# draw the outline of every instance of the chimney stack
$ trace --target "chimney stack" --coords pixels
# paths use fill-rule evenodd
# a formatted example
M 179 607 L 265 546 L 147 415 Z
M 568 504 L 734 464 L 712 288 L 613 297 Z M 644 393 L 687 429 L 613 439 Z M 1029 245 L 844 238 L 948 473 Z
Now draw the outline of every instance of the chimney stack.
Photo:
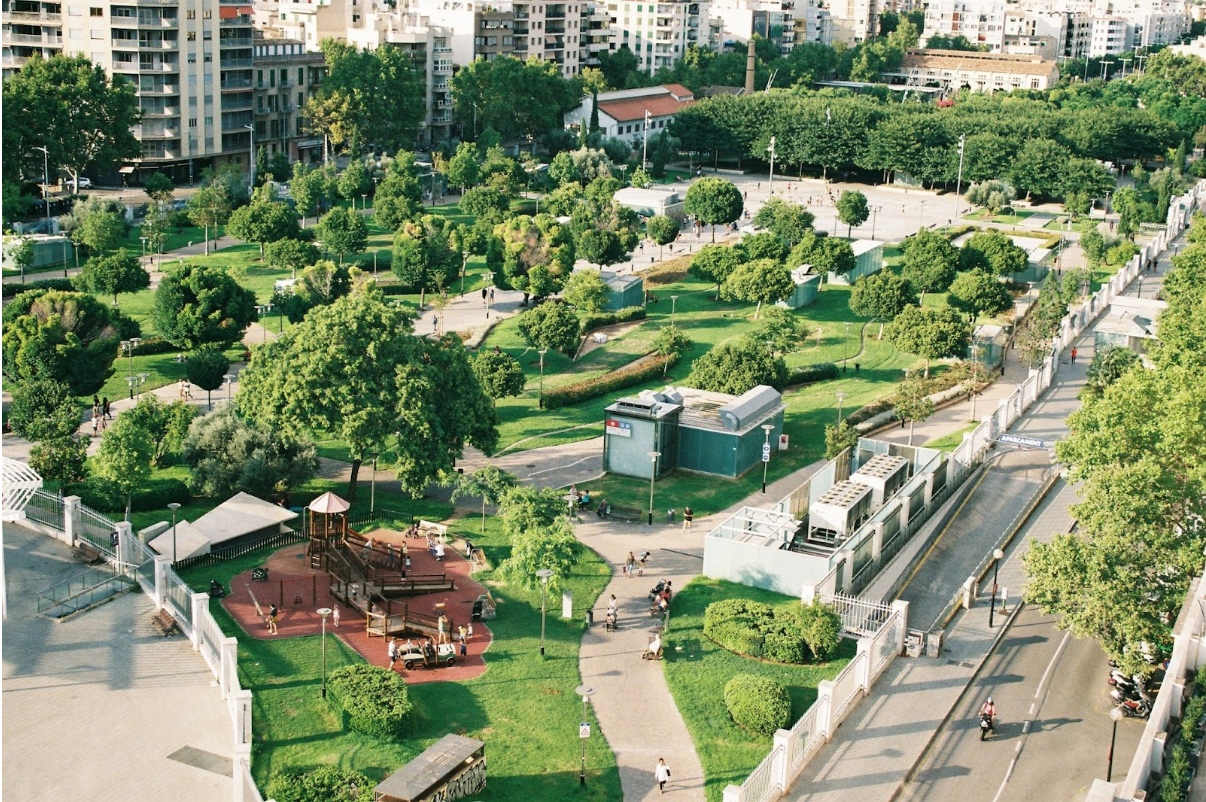
M 750 95 L 754 93 L 755 89 L 755 69 L 756 57 L 755 42 L 751 36 L 748 43 L 747 50 L 747 61 L 745 85 L 745 94 Z

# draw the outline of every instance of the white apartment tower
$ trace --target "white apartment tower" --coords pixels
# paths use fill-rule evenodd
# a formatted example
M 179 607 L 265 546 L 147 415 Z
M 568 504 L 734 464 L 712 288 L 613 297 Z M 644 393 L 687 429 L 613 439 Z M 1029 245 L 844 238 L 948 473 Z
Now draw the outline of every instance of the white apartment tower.
M 875 37 L 877 29 L 878 15 L 883 8 L 878 0 L 831 0 L 828 5 L 832 41 L 853 44 L 863 42 Z
M 670 67 L 681 58 L 690 45 L 708 46 L 708 5 L 704 2 L 650 2 L 646 0 L 608 0 L 607 7 L 609 14 L 609 50 L 615 50 L 627 45 L 638 59 L 639 70 L 652 74 L 660 67 Z

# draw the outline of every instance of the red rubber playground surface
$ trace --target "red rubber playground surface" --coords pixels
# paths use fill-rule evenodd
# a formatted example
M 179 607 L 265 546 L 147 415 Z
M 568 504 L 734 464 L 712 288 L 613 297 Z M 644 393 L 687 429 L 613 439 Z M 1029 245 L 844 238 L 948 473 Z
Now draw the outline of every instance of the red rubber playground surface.
M 231 581 L 229 594 L 222 599 L 223 606 L 249 636 L 260 639 L 288 638 L 321 634 L 321 619 L 315 610 L 339 604 L 329 592 L 329 576 L 324 571 L 311 569 L 304 542 L 284 547 L 271 555 L 265 563 L 269 578 L 267 582 L 252 582 L 250 570 L 235 576 Z M 421 574 L 445 572 L 454 579 L 456 590 L 402 599 L 415 611 L 438 616 L 436 604 L 443 604 L 454 634 L 458 626 L 470 624 L 472 604 L 486 589 L 470 577 L 468 562 L 452 548 L 447 548 L 444 562 L 438 564 L 426 548 L 426 539 L 406 538 L 404 533 L 384 528 L 361 533 L 380 544 L 391 543 L 397 548 L 406 541 L 412 561 L 411 574 Z M 450 667 L 406 671 L 398 662 L 394 668 L 410 683 L 472 679 L 486 671 L 484 654 L 492 641 L 492 633 L 484 622 L 473 622 L 473 634 L 468 643 L 468 654 Z M 388 667 L 387 638 L 368 637 L 363 617 L 350 608 L 340 605 L 341 622 L 337 629 L 329 618 L 327 629 L 354 649 L 372 665 Z M 256 606 L 257 601 L 264 614 L 273 602 L 280 607 L 277 636 L 269 633 Z

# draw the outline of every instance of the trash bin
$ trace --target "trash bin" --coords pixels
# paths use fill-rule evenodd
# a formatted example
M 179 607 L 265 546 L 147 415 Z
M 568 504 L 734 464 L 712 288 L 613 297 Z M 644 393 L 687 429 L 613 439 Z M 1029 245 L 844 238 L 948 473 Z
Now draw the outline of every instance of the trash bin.
M 593 625 L 593 610 L 588 608 L 585 612 L 585 622 L 588 629 Z

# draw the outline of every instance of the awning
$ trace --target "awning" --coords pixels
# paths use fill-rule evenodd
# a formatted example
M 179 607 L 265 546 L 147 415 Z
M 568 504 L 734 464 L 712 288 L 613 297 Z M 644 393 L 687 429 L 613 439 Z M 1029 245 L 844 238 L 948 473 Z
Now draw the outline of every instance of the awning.
M 119 169 L 119 174 L 124 174 L 126 175 L 134 173 L 135 167 L 133 166 L 124 166 Z

